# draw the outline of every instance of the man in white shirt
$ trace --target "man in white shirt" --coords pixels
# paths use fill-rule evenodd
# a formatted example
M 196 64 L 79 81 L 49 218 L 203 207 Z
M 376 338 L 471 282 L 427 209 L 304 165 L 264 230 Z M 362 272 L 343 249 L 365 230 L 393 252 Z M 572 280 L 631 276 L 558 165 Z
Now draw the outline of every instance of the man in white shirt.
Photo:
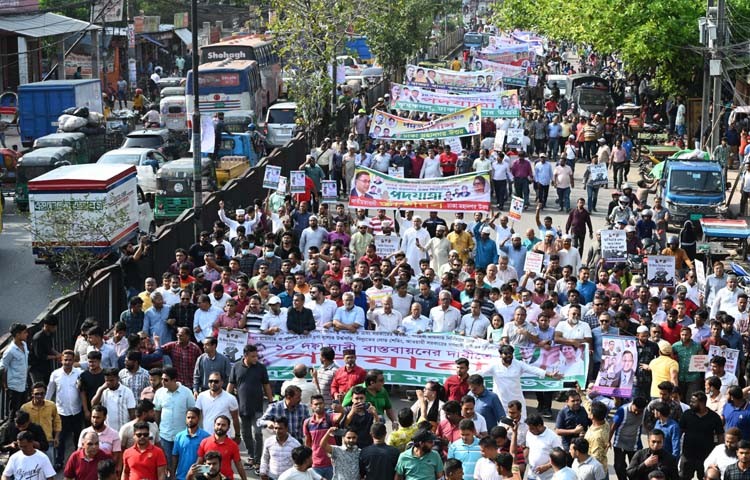
M 723 476 L 725 470 L 729 466 L 737 463 L 737 446 L 742 437 L 741 431 L 737 427 L 733 427 L 726 430 L 723 444 L 717 445 L 704 461 L 704 468 L 707 469 L 712 466 L 718 468 Z
M 73 368 L 75 353 L 71 350 L 64 350 L 61 355 L 62 367 L 53 371 L 50 377 L 46 395 L 47 400 L 54 399 L 62 424 L 62 429 L 58 439 L 57 458 L 65 458 L 65 447 L 68 436 L 72 434 L 74 445 L 80 433 L 82 424 L 82 404 L 78 386 L 78 380 L 82 372 L 80 368 Z
M 393 309 L 393 303 L 392 296 L 389 295 L 382 299 L 382 308 L 376 307 L 376 302 L 371 298 L 369 302 L 369 309 L 367 313 L 367 317 L 375 326 L 375 331 L 381 331 L 399 333 L 402 331 L 401 323 L 402 319 L 401 314 Z
M 196 339 L 201 344 L 205 338 L 212 335 L 213 331 L 213 326 L 219 316 L 223 313 L 222 310 L 213 306 L 208 295 L 203 294 L 199 297 L 198 304 L 199 308 L 195 311 L 193 325 L 193 329 Z
M 2 476 L 2 480 L 9 480 L 12 478 L 18 480 L 51 480 L 57 475 L 48 457 L 42 452 L 34 448 L 34 437 L 32 433 L 28 431 L 22 431 L 18 435 L 16 440 L 20 450 L 11 455 L 4 469 Z
M 304 306 L 312 311 L 315 322 L 318 330 L 322 330 L 324 325 L 332 321 L 337 308 L 336 302 L 326 298 L 325 288 L 319 284 L 315 284 L 310 287 L 309 293 L 310 295 L 310 300 L 306 301 Z
M 238 411 L 239 409 L 238 402 L 235 396 L 230 394 L 223 389 L 223 381 L 220 373 L 210 373 L 208 381 L 209 389 L 200 393 L 197 398 L 195 403 L 195 407 L 201 410 L 202 428 L 207 431 L 211 431 L 216 418 L 222 415 L 232 419 L 227 435 L 234 438 L 234 441 L 239 443 L 240 439 L 240 428 Z
M 281 307 L 281 299 L 277 296 L 274 295 L 269 297 L 268 303 L 269 311 L 264 316 L 261 323 L 261 333 L 268 335 L 272 335 L 276 333 L 287 333 L 287 309 Z
M 418 266 L 421 259 L 425 258 L 425 250 L 430 239 L 430 236 L 426 229 L 422 228 L 422 217 L 415 215 L 412 218 L 413 226 L 404 231 L 401 241 L 401 250 L 405 252 L 408 264 L 414 266 Z
M 402 320 L 402 327 L 405 334 L 419 334 L 431 331 L 430 323 L 431 323 L 430 319 L 420 313 L 422 312 L 420 303 L 414 302 L 410 308 L 410 314 Z
M 719 311 L 728 311 L 734 308 L 737 302 L 737 297 L 741 292 L 741 290 L 737 288 L 738 281 L 736 275 L 731 275 L 727 275 L 727 282 L 725 287 L 717 291 L 712 304 L 710 318 L 715 319 Z
M 104 384 L 97 391 L 92 400 L 92 406 L 102 404 L 107 410 L 107 425 L 117 432 L 126 423 L 135 417 L 135 398 L 132 391 L 127 386 L 120 384 L 119 373 L 117 368 L 104 369 Z
M 526 438 L 526 444 L 529 454 L 527 461 L 528 466 L 526 470 L 528 479 L 541 480 L 552 480 L 554 473 L 551 461 L 551 454 L 556 447 L 560 453 L 557 453 L 563 457 L 562 465 L 565 464 L 565 456 L 560 437 L 551 430 L 545 427 L 542 417 L 535 413 L 526 420 L 529 429 Z M 575 478 L 575 475 L 569 478 Z
M 589 343 L 589 351 L 593 346 L 593 338 L 590 326 L 585 322 L 580 322 L 581 314 L 581 310 L 580 306 L 572 305 L 568 311 L 568 319 L 564 322 L 560 322 L 555 328 L 555 343 L 563 345 L 572 345 L 577 349 L 584 343 Z
M 295 365 L 293 369 L 293 378 L 282 383 L 281 390 L 284 393 L 288 387 L 293 385 L 299 387 L 301 391 L 301 398 L 300 402 L 305 405 L 311 405 L 311 396 L 319 394 L 318 389 L 315 384 L 307 379 L 309 371 L 308 366 L 300 363 Z
M 451 333 L 457 329 L 461 321 L 461 316 L 460 311 L 451 305 L 452 297 L 450 292 L 444 290 L 439 293 L 439 302 L 438 306 L 434 307 L 430 310 L 430 319 L 431 331 L 437 333 Z

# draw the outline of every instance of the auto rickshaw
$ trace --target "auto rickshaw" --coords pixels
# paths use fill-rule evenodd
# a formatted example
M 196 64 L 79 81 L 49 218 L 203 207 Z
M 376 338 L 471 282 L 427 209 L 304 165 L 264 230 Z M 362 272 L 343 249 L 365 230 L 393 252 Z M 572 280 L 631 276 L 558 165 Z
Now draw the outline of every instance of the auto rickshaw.
M 17 163 L 16 174 L 15 201 L 17 208 L 21 211 L 25 212 L 29 210 L 28 182 L 33 179 L 41 175 L 64 165 L 70 165 L 74 164 L 75 154 L 73 148 L 65 146 L 60 147 L 46 147 L 31 151 L 23 155 Z
M 161 98 L 160 102 L 160 116 L 162 126 L 170 130 L 182 132 L 187 131 L 187 118 L 186 101 L 184 96 L 169 96 Z
M 84 164 L 91 163 L 90 153 L 88 144 L 88 140 L 85 134 L 80 132 L 62 132 L 47 135 L 36 139 L 33 145 L 33 149 L 37 149 L 47 147 L 57 147 L 62 146 L 71 147 L 74 152 L 74 164 Z
M 154 219 L 160 223 L 175 219 L 184 211 L 193 207 L 193 158 L 184 158 L 165 163 L 157 172 L 157 190 L 155 198 Z M 202 192 L 212 192 L 216 187 L 216 178 L 213 163 L 210 158 L 202 158 Z

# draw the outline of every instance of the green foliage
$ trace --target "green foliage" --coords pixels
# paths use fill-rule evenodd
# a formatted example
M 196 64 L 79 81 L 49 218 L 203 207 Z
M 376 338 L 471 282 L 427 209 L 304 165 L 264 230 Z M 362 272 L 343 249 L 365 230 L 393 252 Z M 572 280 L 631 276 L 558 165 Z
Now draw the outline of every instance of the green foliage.
M 543 2 L 529 2 L 525 0 L 505 0 L 502 7 L 497 11 L 493 20 L 495 24 L 510 28 L 532 29 L 552 39 L 590 45 L 601 54 L 618 53 L 626 64 L 628 70 L 641 73 L 650 72 L 655 74 L 658 84 L 665 90 L 677 93 L 692 87 L 691 81 L 702 58 L 691 46 L 698 46 L 698 18 L 705 15 L 705 2 L 700 0 L 590 0 L 586 2 L 571 2 L 564 0 L 547 0 Z
M 90 17 L 90 5 L 84 2 L 80 2 L 65 0 L 40 0 L 40 9 L 49 11 L 84 21 L 88 21 Z

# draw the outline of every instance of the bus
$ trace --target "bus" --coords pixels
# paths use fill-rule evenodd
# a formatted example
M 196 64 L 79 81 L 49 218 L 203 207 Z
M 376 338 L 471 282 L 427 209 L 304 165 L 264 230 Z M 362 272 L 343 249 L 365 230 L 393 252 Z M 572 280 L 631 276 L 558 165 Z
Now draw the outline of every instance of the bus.
M 263 94 L 261 83 L 260 67 L 256 61 L 236 60 L 229 59 L 199 65 L 199 107 L 201 115 L 212 117 L 214 113 L 224 112 L 226 125 L 232 131 L 244 131 L 250 121 L 256 122 L 262 118 L 261 114 L 263 107 Z M 192 92 L 193 72 L 191 69 L 187 74 L 186 97 L 188 121 L 190 125 L 193 109 L 193 96 Z
M 251 35 L 247 36 L 231 37 L 216 43 L 201 47 L 200 52 L 201 64 L 230 59 L 237 60 L 254 60 L 260 65 L 263 93 L 263 112 L 258 113 L 265 116 L 265 110 L 278 99 L 282 88 L 282 76 L 280 59 L 271 41 L 262 36 Z

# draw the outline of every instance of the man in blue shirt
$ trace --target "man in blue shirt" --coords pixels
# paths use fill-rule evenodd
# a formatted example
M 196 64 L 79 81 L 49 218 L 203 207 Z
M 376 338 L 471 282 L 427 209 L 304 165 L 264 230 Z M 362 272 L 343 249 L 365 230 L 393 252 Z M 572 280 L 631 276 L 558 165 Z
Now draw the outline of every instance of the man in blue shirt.
M 585 433 L 586 429 L 592 424 L 586 411 L 581 405 L 581 398 L 579 392 L 570 389 L 567 393 L 567 398 L 566 407 L 560 410 L 557 417 L 555 427 L 556 433 L 560 436 L 563 447 L 566 451 L 569 450 L 571 440 Z
M 179 480 L 185 480 L 188 472 L 193 464 L 197 462 L 197 450 L 202 440 L 210 436 L 210 434 L 199 427 L 200 419 L 200 409 L 191 406 L 186 413 L 186 424 L 187 428 L 176 434 L 171 454 L 175 460 L 169 467 L 171 478 Z
M 596 289 L 596 284 L 590 281 L 590 269 L 586 266 L 580 266 L 578 273 L 578 281 L 576 287 L 576 289 L 580 294 L 582 298 L 582 303 L 587 304 L 593 302 Z
M 734 427 L 739 428 L 742 433 L 742 440 L 750 440 L 750 404 L 744 399 L 744 395 L 741 387 L 736 385 L 729 388 L 727 392 L 727 401 L 723 409 L 722 413 L 725 423 L 725 430 Z
M 459 422 L 460 438 L 449 445 L 447 458 L 460 460 L 462 463 L 464 476 L 462 480 L 472 480 L 474 476 L 475 465 L 482 456 L 481 450 L 479 444 L 479 440 L 476 436 L 475 426 L 473 421 L 469 419 L 464 419 Z
M 498 396 L 494 393 L 486 389 L 484 385 L 484 379 L 481 375 L 473 374 L 468 379 L 470 394 L 475 400 L 475 411 L 484 417 L 487 425 L 488 430 L 499 424 L 501 418 L 505 417 L 505 412 Z
M 497 246 L 495 242 L 490 239 L 490 234 L 492 230 L 485 222 L 478 222 L 474 227 L 474 235 L 476 244 L 475 269 L 486 269 L 489 264 L 497 263 L 498 257 Z
M 365 320 L 364 311 L 355 305 L 354 293 L 350 292 L 343 293 L 344 306 L 338 307 L 334 314 L 332 321 L 323 326 L 327 328 L 333 327 L 337 331 L 343 330 L 355 333 L 365 325 Z
M 549 186 L 552 180 L 553 171 L 552 164 L 547 162 L 547 159 L 545 155 L 540 155 L 539 161 L 534 165 L 534 177 L 537 189 L 537 200 L 542 206 L 542 208 L 546 208 L 546 204 L 549 190 Z
M 653 409 L 657 419 L 654 428 L 660 430 L 664 433 L 664 448 L 676 458 L 680 458 L 680 448 L 681 433 L 679 425 L 674 419 L 670 418 L 670 414 L 671 410 L 670 406 L 662 402 L 658 402 Z
M 559 151 L 559 143 L 562 132 L 562 127 L 559 123 L 559 116 L 554 116 L 552 122 L 547 126 L 548 140 L 549 138 L 548 145 L 549 154 L 553 162 L 557 162 Z

